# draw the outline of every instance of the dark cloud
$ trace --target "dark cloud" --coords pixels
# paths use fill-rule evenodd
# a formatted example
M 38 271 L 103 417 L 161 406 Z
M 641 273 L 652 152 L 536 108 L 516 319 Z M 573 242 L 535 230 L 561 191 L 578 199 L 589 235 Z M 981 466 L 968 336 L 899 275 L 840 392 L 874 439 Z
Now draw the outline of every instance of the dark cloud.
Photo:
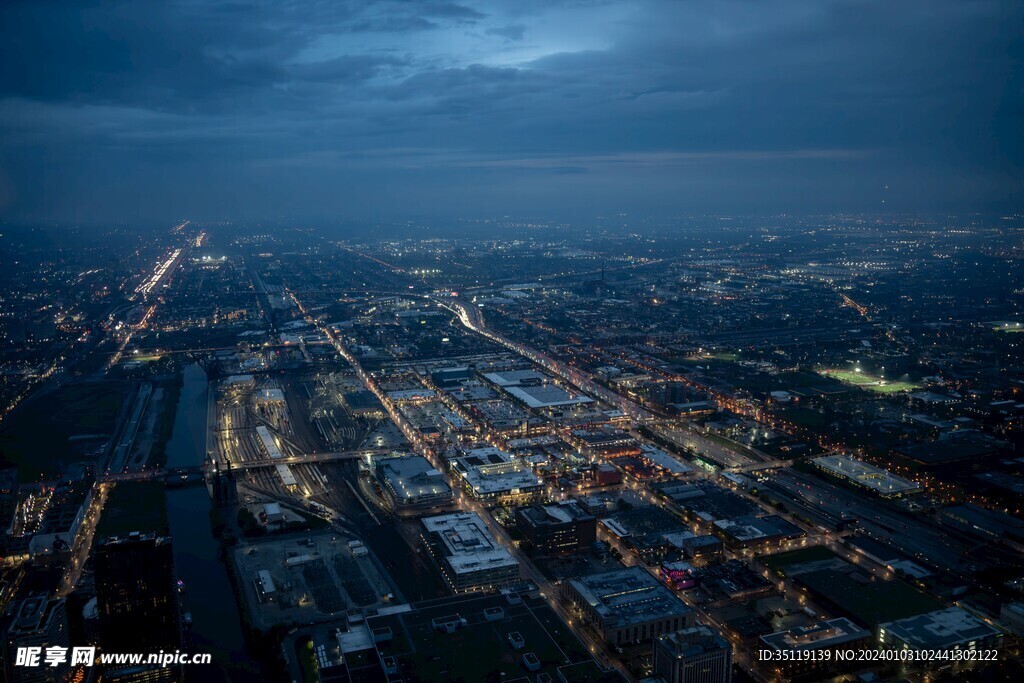
M 520 24 L 511 25 L 486 29 L 485 33 L 488 35 L 500 36 L 510 40 L 518 41 L 523 39 L 526 29 L 525 25 Z
M 295 215 L 304 218 L 505 212 L 576 214 L 617 209 L 663 213 L 840 209 L 979 210 L 1019 208 L 1024 194 L 1024 77 L 1022 73 L 1024 4 L 991 0 L 804 1 L 688 3 L 634 0 L 457 3 L 423 1 L 184 0 L 174 3 L 100 2 L 8 2 L 0 6 L 0 177 L 4 178 L 0 215 L 10 219 L 102 219 L 138 217 Z M 879 204 L 883 186 L 892 187 L 886 208 Z

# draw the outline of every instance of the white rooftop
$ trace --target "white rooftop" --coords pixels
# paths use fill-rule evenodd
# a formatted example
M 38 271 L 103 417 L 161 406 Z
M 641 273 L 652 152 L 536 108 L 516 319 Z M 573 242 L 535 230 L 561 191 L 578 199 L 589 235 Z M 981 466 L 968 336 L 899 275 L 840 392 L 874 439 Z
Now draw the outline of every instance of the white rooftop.
M 449 514 L 423 518 L 422 523 L 427 533 L 436 533 L 438 538 L 443 545 L 447 562 L 455 573 L 469 573 L 503 567 L 515 567 L 519 564 L 506 549 L 495 541 L 482 519 L 474 512 L 459 512 Z
M 504 387 L 505 391 L 521 401 L 531 408 L 540 408 L 584 404 L 594 402 L 591 398 L 582 394 L 569 392 L 557 386 L 550 384 L 533 386 L 510 386 Z

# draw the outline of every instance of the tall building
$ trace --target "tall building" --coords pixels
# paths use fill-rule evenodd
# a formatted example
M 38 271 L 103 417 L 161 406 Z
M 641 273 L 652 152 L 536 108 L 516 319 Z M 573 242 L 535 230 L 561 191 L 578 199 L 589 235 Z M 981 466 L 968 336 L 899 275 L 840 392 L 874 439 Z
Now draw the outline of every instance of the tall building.
M 6 631 L 5 670 L 5 681 L 12 683 L 54 683 L 68 680 L 71 670 L 70 666 L 66 663 L 51 667 L 42 661 L 47 648 L 54 647 L 70 648 L 67 618 L 64 600 L 48 599 L 46 594 L 39 593 L 29 596 L 16 605 L 13 611 L 13 620 Z M 18 648 L 41 648 L 40 666 L 16 666 Z
M 566 501 L 547 505 L 535 505 L 516 509 L 516 519 L 518 528 L 531 543 L 542 552 L 559 553 L 566 553 L 584 550 L 596 540 L 596 518 L 575 501 Z
M 730 683 L 732 676 L 732 656 L 731 647 L 725 639 L 705 626 L 696 626 L 687 629 L 658 636 L 654 641 L 653 660 L 654 673 L 664 678 L 667 683 Z
M 173 651 L 181 647 L 181 634 L 178 599 L 176 591 L 172 544 L 169 537 L 134 532 L 128 536 L 108 538 L 97 547 L 94 558 L 100 633 L 100 645 L 103 650 L 113 652 L 144 652 Z

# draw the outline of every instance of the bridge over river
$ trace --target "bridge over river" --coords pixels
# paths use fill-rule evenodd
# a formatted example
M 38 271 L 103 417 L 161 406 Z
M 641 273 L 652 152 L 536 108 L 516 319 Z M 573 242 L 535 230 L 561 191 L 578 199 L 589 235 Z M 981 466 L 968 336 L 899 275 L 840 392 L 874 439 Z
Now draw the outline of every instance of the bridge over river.
M 154 469 L 135 472 L 107 473 L 98 477 L 97 481 L 110 483 L 126 481 L 146 481 L 163 479 L 167 484 L 182 484 L 202 482 L 215 471 L 215 464 L 209 460 L 201 464 L 190 466 Z M 371 456 L 389 454 L 391 450 L 379 449 L 362 449 L 350 451 L 313 453 L 277 458 L 267 458 L 230 463 L 230 470 L 234 472 L 271 467 L 278 465 L 292 465 L 311 464 L 359 459 Z M 227 462 L 216 462 L 221 471 L 226 471 L 229 466 Z

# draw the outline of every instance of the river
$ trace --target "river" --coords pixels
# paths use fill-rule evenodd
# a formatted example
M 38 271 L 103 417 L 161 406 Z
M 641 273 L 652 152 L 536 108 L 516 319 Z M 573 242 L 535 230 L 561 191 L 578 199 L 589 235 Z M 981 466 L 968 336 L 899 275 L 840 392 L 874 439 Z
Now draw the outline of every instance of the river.
M 186 667 L 186 683 L 255 683 L 263 680 L 259 667 L 246 652 L 236 597 L 219 554 L 219 544 L 212 532 L 210 513 L 213 504 L 205 486 L 167 489 L 167 504 L 177 575 L 186 585 L 182 608 L 193 616 L 191 651 L 208 652 L 213 656 L 213 665 Z M 184 369 L 184 379 L 172 434 L 167 446 L 167 467 L 189 466 L 202 463 L 205 455 L 207 422 L 208 383 L 204 371 L 195 363 Z

